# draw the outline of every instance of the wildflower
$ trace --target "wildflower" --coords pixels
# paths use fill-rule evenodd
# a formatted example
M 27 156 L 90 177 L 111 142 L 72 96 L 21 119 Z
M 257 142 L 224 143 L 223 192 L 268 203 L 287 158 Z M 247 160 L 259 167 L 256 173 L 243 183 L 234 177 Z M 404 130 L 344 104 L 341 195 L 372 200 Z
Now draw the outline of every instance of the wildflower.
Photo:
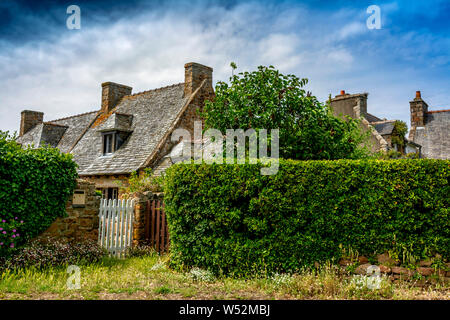
M 22 224 L 25 222 L 22 220 L 19 222 Z
M 16 229 L 13 229 L 12 232 L 15 233 L 16 231 Z
M 6 234 L 6 231 L 1 232 L 4 234 Z
M 14 243 L 11 243 L 10 246 L 12 248 L 14 248 Z
M 3 223 L 7 222 L 5 221 L 7 220 L 2 220 Z
M 0 242 L 0 246 L 4 245 L 3 244 L 3 242 Z
M 4 229 L 0 227 L 0 231 L 2 231 Z
M 15 217 L 15 220 L 19 219 L 17 218 L 19 217 Z
M 12 238 L 15 238 L 17 236 L 13 235 L 12 234 Z

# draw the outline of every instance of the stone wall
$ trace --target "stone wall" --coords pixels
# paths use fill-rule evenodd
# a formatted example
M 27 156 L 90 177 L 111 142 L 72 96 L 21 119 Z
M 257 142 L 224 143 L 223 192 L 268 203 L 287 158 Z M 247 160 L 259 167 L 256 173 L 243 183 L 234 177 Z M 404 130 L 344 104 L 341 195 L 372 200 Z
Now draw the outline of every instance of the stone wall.
M 40 237 L 46 237 L 48 236 L 72 241 L 72 240 L 76 241 L 85 239 L 98 240 L 98 233 L 99 219 L 98 217 L 100 205 L 100 197 L 96 195 L 95 188 L 95 184 L 84 180 L 78 179 L 74 194 L 67 202 L 66 207 L 67 217 L 57 218 L 53 223 Z
M 340 259 L 339 264 L 344 272 L 348 272 L 360 275 L 369 275 L 369 267 L 373 266 L 377 266 L 380 274 L 388 277 L 391 281 L 396 282 L 403 280 L 413 280 L 417 286 L 425 286 L 429 284 L 434 284 L 438 282 L 450 283 L 450 263 L 441 263 L 440 257 L 425 261 L 419 261 L 406 267 L 401 266 L 399 261 L 392 258 L 386 253 L 377 255 L 375 261 L 369 261 L 368 257 L 362 256 L 351 258 Z

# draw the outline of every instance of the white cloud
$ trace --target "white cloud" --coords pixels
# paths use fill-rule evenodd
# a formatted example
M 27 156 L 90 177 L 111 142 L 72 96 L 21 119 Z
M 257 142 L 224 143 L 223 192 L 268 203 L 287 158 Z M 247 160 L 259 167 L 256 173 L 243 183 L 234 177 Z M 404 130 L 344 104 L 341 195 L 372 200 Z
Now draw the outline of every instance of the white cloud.
M 227 80 L 231 74 L 230 61 L 237 62 L 238 71 L 252 70 L 258 65 L 273 65 L 282 71 L 310 79 L 309 89 L 323 101 L 331 91 L 334 95 L 341 89 L 363 91 L 390 89 L 406 90 L 406 82 L 393 83 L 396 79 L 393 70 L 380 68 L 373 60 L 376 54 L 381 60 L 395 40 L 392 35 L 375 45 L 364 37 L 370 37 L 361 27 L 365 24 L 364 12 L 344 10 L 325 14 L 300 7 L 294 9 L 284 6 L 268 8 L 262 4 L 241 4 L 230 9 L 212 6 L 200 8 L 189 13 L 173 11 L 150 11 L 134 17 L 125 17 L 112 24 L 87 27 L 83 25 L 80 31 L 64 30 L 56 41 L 0 49 L 0 96 L 0 130 L 18 130 L 21 110 L 28 108 L 45 112 L 45 121 L 78 113 L 99 109 L 101 88 L 100 84 L 105 81 L 112 81 L 132 86 L 136 92 L 184 81 L 184 63 L 193 61 L 212 66 L 215 80 Z M 403 39 L 395 52 L 408 58 L 415 55 L 404 48 L 411 39 Z M 389 114 L 389 109 L 379 102 L 379 112 Z M 408 100 L 396 100 L 391 103 L 407 105 Z M 436 62 L 445 63 L 446 56 L 438 56 Z M 382 72 L 382 81 L 378 78 L 370 75 Z M 435 39 L 424 38 L 420 41 L 430 41 Z M 411 71 L 409 78 L 414 78 L 415 74 Z

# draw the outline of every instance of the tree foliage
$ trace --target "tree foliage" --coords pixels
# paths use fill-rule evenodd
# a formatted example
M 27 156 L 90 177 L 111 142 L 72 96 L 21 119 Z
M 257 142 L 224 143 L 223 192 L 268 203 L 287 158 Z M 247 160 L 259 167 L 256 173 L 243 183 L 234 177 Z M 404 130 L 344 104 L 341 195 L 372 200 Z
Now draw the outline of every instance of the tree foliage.
M 359 120 L 350 119 L 344 120 L 333 116 L 328 106 L 318 101 L 316 97 L 305 91 L 304 86 L 309 82 L 306 78 L 301 79 L 294 75 L 283 75 L 272 66 L 260 66 L 256 71 L 240 73 L 230 78 L 230 84 L 219 81 L 215 88 L 215 100 L 206 102 L 203 115 L 205 119 L 205 129 L 214 128 L 224 133 L 229 129 L 272 129 L 280 129 L 280 157 L 303 160 L 310 159 L 325 159 L 358 158 L 365 157 L 369 153 L 362 145 L 365 140 L 366 135 L 362 133 L 358 125 Z

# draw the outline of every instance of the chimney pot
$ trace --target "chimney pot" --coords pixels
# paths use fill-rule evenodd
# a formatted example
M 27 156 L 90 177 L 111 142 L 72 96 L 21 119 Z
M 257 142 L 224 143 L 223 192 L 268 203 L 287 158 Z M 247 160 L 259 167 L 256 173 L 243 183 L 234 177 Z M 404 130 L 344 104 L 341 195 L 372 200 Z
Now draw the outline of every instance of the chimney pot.
M 346 95 L 345 90 L 341 90 L 340 93 L 340 95 L 345 95 L 345 93 Z
M 421 98 L 421 91 L 416 91 L 416 98 Z

